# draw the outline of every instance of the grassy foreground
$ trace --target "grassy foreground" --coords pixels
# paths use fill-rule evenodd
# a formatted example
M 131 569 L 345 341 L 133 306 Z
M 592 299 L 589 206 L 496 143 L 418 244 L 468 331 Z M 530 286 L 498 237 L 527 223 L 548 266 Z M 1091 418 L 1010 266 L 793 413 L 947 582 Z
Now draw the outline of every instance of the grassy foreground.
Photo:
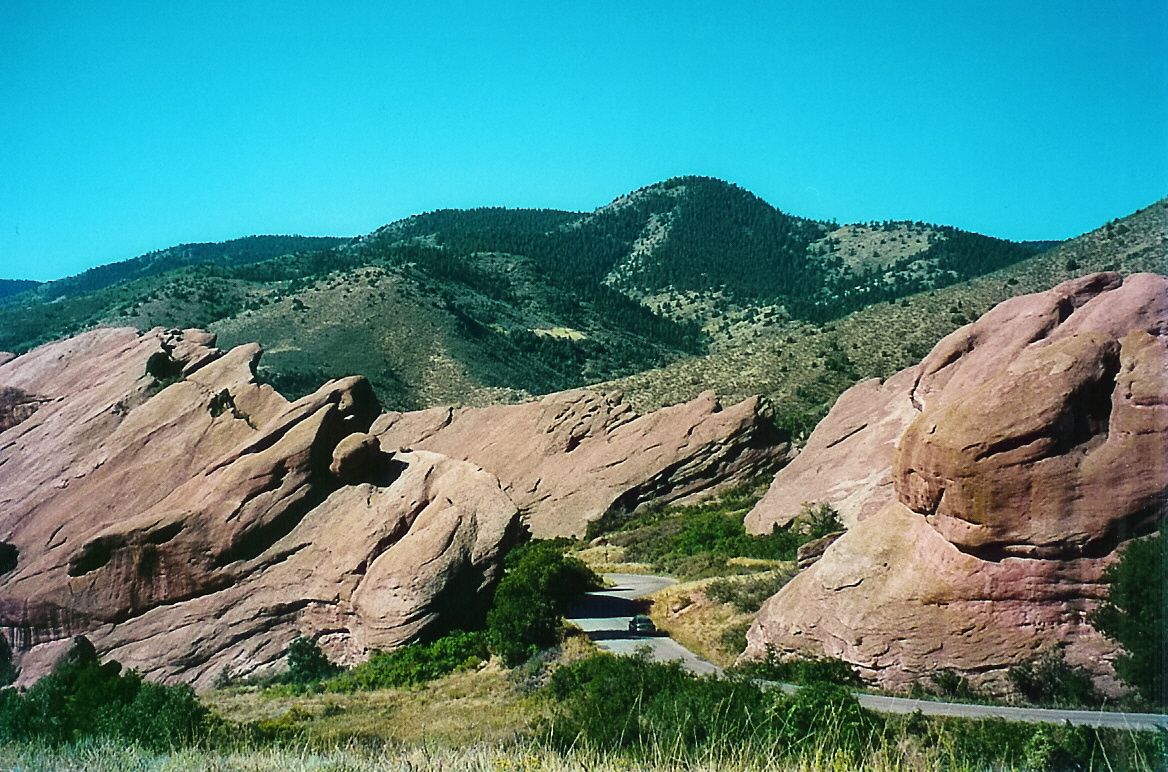
M 582 640 L 560 646 L 553 659 L 538 658 L 510 671 L 494 661 L 422 684 L 367 691 L 332 693 L 276 687 L 237 686 L 203 695 L 202 701 L 220 717 L 210 724 L 218 730 L 186 747 L 149 749 L 133 741 L 97 737 L 60 743 L 29 740 L 0 743 L 0 769 L 24 772 L 158 770 L 386 772 L 390 770 L 479 770 L 495 772 L 722 770 L 970 772 L 989 770 L 1123 770 L 1161 772 L 1168 761 L 1168 733 L 1136 733 L 1045 725 L 904 716 L 875 717 L 829 689 L 807 702 L 757 694 L 749 684 L 696 679 L 673 668 L 628 658 L 594 657 Z
M 723 748 L 700 759 L 670 757 L 665 753 L 646 759 L 579 749 L 558 752 L 534 745 L 493 746 L 484 744 L 454 748 L 422 745 L 409 747 L 384 746 L 373 748 L 351 743 L 323 749 L 302 745 L 214 750 L 195 748 L 157 752 L 104 740 L 94 740 L 58 747 L 23 745 L 0 745 L 0 769 L 24 772 L 285 772 L 421 772 L 425 770 L 483 772 L 661 772 L 681 770 L 724 772 L 751 770 L 772 770 L 779 772 L 982 772 L 986 770 L 1032 770 L 1042 772 L 1083 768 L 1063 765 L 1038 753 L 1006 763 L 954 763 L 951 748 L 881 741 L 861 759 L 823 749 L 810 748 L 801 758 L 745 756 L 733 748 Z M 1139 772 L 1158 772 L 1163 769 L 1155 758 L 1146 756 L 1133 759 L 1098 759 L 1093 769 Z

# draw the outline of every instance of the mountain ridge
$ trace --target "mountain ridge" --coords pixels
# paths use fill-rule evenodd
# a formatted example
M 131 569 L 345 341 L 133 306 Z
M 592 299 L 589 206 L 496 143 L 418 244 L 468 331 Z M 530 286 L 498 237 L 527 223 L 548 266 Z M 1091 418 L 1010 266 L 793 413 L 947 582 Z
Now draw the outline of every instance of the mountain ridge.
M 679 177 L 632 191 L 590 213 L 493 207 L 421 213 L 329 247 L 234 263 L 226 257 L 150 275 L 45 302 L 27 294 L 0 306 L 0 350 L 24 351 L 43 342 L 93 326 L 207 327 L 227 345 L 259 340 L 267 352 L 259 374 L 291 397 L 302 396 L 330 377 L 366 373 L 386 408 L 413 409 L 438 404 L 486 405 L 597 383 L 619 384 L 639 408 L 684 394 L 683 402 L 702 384 L 686 375 L 664 390 L 651 383 L 731 351 L 745 357 L 754 345 L 814 350 L 809 361 L 776 362 L 771 375 L 742 378 L 741 366 L 716 374 L 710 382 L 739 396 L 757 393 L 791 402 L 780 413 L 793 428 L 806 427 L 856 378 L 889 375 L 949 331 L 929 322 L 927 334 L 910 333 L 875 360 L 828 333 L 874 307 L 921 303 L 916 299 L 1027 263 L 1039 249 L 917 221 L 842 225 L 789 216 L 739 186 L 710 178 Z M 958 301 L 942 312 L 946 324 L 967 320 L 977 310 Z

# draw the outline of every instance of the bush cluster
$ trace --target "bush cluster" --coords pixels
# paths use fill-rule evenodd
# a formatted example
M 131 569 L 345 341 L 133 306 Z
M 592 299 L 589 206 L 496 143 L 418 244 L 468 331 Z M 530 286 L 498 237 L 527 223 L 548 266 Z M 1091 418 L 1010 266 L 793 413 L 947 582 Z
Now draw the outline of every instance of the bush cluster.
M 561 618 L 569 605 L 583 593 L 601 585 L 600 578 L 583 563 L 564 554 L 564 544 L 555 540 L 532 542 L 515 549 L 508 555 L 506 573 L 496 589 L 492 607 L 487 616 L 487 644 L 490 651 L 502 658 L 510 668 L 518 665 L 539 651 L 555 644 L 558 640 Z
M 675 508 L 645 519 L 625 531 L 609 536 L 612 543 L 626 548 L 627 560 L 652 563 L 656 569 L 677 575 L 685 579 L 694 579 L 726 573 L 728 558 L 739 557 L 784 561 L 795 561 L 799 546 L 843 528 L 835 511 L 826 504 L 806 504 L 802 513 L 786 525 L 774 527 L 768 535 L 747 535 L 743 522 L 744 510 L 723 500 L 710 503 Z
M 1134 541 L 1124 548 L 1120 560 L 1106 570 L 1104 578 L 1109 584 L 1109 597 L 1091 618 L 1093 626 L 1125 648 L 1125 653 L 1116 658 L 1114 665 L 1118 675 L 1137 690 L 1140 696 L 1150 704 L 1162 707 L 1168 706 L 1168 681 L 1164 680 L 1168 666 L 1168 629 L 1165 618 L 1165 607 L 1168 602 L 1168 543 L 1160 532 L 1151 537 Z
M 289 643 L 287 658 L 288 669 L 283 679 L 286 683 L 305 685 L 319 682 L 335 676 L 341 669 L 329 661 L 314 639 L 299 636 Z
M 808 657 L 781 659 L 773 648 L 768 648 L 766 656 L 761 659 L 750 660 L 736 667 L 736 671 L 750 678 L 801 685 L 809 685 L 822 683 L 843 686 L 860 686 L 862 682 L 854 668 L 846 662 L 830 657 Z
M 791 580 L 792 572 L 780 571 L 740 580 L 720 578 L 710 582 L 706 588 L 706 596 L 715 602 L 732 605 L 738 612 L 751 614 L 758 611 L 764 602 L 775 594 Z
M 642 657 L 618 657 L 602 654 L 556 670 L 545 692 L 553 699 L 551 717 L 539 729 L 541 741 L 555 749 L 577 748 L 687 766 L 695 759 L 733 759 L 748 767 L 773 768 L 777 759 L 788 759 L 791 767 L 850 769 L 874 758 L 902 760 L 905 753 L 933 758 L 944 769 L 1012 769 L 1046 772 L 1128 769 L 1163 769 L 1168 761 L 1168 733 L 1131 732 L 1078 726 L 1011 722 L 1000 719 L 927 718 L 921 714 L 882 717 L 865 710 L 846 686 L 829 681 L 841 675 L 841 664 L 823 660 L 795 663 L 805 684 L 794 696 L 765 691 L 754 682 L 735 674 L 729 678 L 699 677 L 685 672 L 678 663 L 661 664 Z
M 567 748 L 582 745 L 601 751 L 630 751 L 658 757 L 664 754 L 691 754 L 715 747 L 760 747 L 795 750 L 811 744 L 858 756 L 881 729 L 881 719 L 861 707 L 846 689 L 830 684 L 816 684 L 803 689 L 794 698 L 768 692 L 750 680 L 693 676 L 677 663 L 655 663 L 644 657 L 619 657 L 600 655 L 562 668 L 553 675 L 547 692 L 557 700 L 553 718 L 543 728 L 543 740 L 554 747 Z
M 1093 707 L 1102 704 L 1104 698 L 1096 689 L 1089 673 L 1082 666 L 1071 666 L 1059 653 L 1051 652 L 1042 658 L 1009 668 L 1007 675 L 1013 687 L 1027 702 L 1037 705 L 1059 708 L 1070 708 Z
M 390 652 L 378 652 L 373 654 L 368 661 L 345 672 L 328 682 L 326 690 L 336 692 L 380 689 L 424 683 L 456 671 L 475 668 L 489 657 L 485 633 L 480 631 L 468 632 L 455 631 L 431 643 L 413 643 Z
M 169 686 L 145 681 L 134 671 L 124 671 L 117 661 L 101 663 L 93 646 L 86 638 L 78 636 L 66 657 L 53 672 L 22 693 L 13 689 L 0 690 L 0 737 L 5 741 L 38 741 L 56 745 L 92 737 L 107 737 L 149 748 L 163 749 L 190 745 L 203 736 L 210 718 L 210 711 L 199 703 L 189 686 Z

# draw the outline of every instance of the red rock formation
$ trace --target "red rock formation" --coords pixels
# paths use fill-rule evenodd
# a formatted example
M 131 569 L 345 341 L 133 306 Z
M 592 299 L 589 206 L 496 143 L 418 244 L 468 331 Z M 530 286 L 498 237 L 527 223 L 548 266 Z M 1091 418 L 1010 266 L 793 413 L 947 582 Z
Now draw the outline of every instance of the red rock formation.
M 630 513 L 650 501 L 672 501 L 722 486 L 731 486 L 777 467 L 789 447 L 775 436 L 765 404 L 755 397 L 724 410 L 711 391 L 691 401 L 639 417 L 621 401 L 620 393 L 603 394 L 568 390 L 529 404 L 465 409 L 438 408 L 414 413 L 382 415 L 371 430 L 387 448 L 422 448 L 469 461 L 497 475 L 522 512 L 535 537 L 584 536 L 590 523 Z
M 0 366 L 5 423 L 0 429 L 0 537 L 6 558 L 0 572 L 0 625 L 18 654 L 25 684 L 45 673 L 65 640 L 83 632 L 99 649 L 152 678 L 211 685 L 222 671 L 237 676 L 278 668 L 288 642 L 298 634 L 317 635 L 332 658 L 345 663 L 474 621 L 489 601 L 504 551 L 520 533 L 520 502 L 537 535 L 582 532 L 589 521 L 658 498 L 678 498 L 765 469 L 779 453 L 757 400 L 723 411 L 712 396 L 637 418 L 615 396 L 568 392 L 534 404 L 470 411 L 434 410 L 377 417 L 379 406 L 363 378 L 340 379 L 293 403 L 253 378 L 258 345 L 219 352 L 211 335 L 198 331 L 102 329 L 40 348 Z M 479 465 L 509 476 L 506 488 Z
M 792 516 L 803 500 L 826 501 L 840 507 L 851 529 L 764 607 L 748 636 L 747 656 L 761 656 L 769 645 L 782 652 L 825 652 L 856 664 L 871 680 L 899 687 L 935 668 L 951 668 L 985 681 L 999 680 L 1004 670 L 1051 646 L 1063 647 L 1069 661 L 1088 666 L 1108 684 L 1113 646 L 1089 626 L 1085 615 L 1105 592 L 1099 577 L 1122 541 L 1156 529 L 1163 519 L 1168 488 L 1168 279 L 1157 275 L 1098 274 L 1062 284 L 1048 292 L 1011 299 L 940 342 L 923 362 L 880 385 L 865 383 L 846 393 L 747 521 L 755 533 Z M 872 420 L 864 421 L 862 402 L 870 397 Z
M 85 632 L 99 648 L 153 677 L 187 680 L 206 686 L 225 668 L 236 675 L 275 666 L 291 637 L 325 631 L 333 655 L 347 662 L 456 623 L 487 602 L 501 554 L 517 530 L 517 511 L 492 476 L 468 464 L 429 454 L 377 454 L 346 438 L 370 427 L 378 408 L 368 383 L 358 377 L 333 382 L 294 404 L 252 378 L 258 346 L 244 346 L 225 354 L 213 348 L 213 337 L 199 332 L 100 330 L 36 350 L 0 367 L 0 384 L 37 396 L 40 408 L 0 436 L 0 539 L 16 550 L 16 566 L 0 577 L 0 621 L 21 657 L 25 682 L 41 674 L 55 642 Z
M 825 502 L 831 504 L 844 524 L 850 526 L 875 513 L 896 499 L 891 471 L 897 440 L 917 413 L 911 402 L 910 388 L 915 379 L 915 367 L 895 375 L 883 383 L 875 379 L 862 382 L 840 396 L 829 414 L 820 422 L 798 454 L 775 478 L 764 497 L 746 516 L 745 525 L 748 532 L 756 534 L 769 533 L 774 526 L 784 526 L 796 517 L 806 502 Z

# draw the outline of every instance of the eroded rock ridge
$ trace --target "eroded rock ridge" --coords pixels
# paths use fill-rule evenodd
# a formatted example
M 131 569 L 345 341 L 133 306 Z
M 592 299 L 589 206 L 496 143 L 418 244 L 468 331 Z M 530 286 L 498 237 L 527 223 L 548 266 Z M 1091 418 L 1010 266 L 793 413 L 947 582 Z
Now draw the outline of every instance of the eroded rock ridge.
M 534 404 L 466 411 L 437 410 L 383 416 L 368 382 L 358 377 L 336 380 L 294 403 L 255 380 L 256 344 L 220 351 L 212 335 L 200 331 L 101 329 L 42 347 L 0 365 L 0 625 L 17 654 L 24 683 L 43 674 L 73 635 L 86 634 L 102 652 L 155 679 L 209 686 L 223 674 L 236 677 L 278 668 L 289 641 L 299 634 L 317 636 L 329 656 L 343 664 L 472 622 L 485 611 L 505 554 L 528 522 L 537 535 L 582 532 L 589 520 L 657 498 L 676 497 L 723 485 L 774 462 L 785 453 L 756 401 L 722 411 L 711 396 L 659 416 L 635 417 L 616 396 L 573 392 Z M 478 453 L 453 451 L 475 434 L 448 441 L 459 427 L 478 427 Z

